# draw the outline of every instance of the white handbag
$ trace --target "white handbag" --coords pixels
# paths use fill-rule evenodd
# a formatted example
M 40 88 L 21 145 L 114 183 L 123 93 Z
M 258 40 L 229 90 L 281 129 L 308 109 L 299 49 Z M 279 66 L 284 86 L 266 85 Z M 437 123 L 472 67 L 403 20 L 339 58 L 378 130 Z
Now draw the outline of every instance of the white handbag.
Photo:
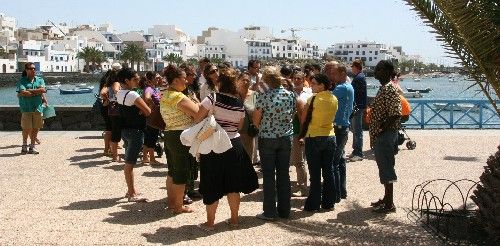
M 214 93 L 213 96 L 213 105 L 209 112 L 207 117 L 202 121 L 197 124 L 203 124 L 203 126 L 195 138 L 201 142 L 205 140 L 214 134 L 217 130 L 217 123 L 215 119 L 213 111 L 214 111 L 215 107 L 216 97 L 216 93 Z

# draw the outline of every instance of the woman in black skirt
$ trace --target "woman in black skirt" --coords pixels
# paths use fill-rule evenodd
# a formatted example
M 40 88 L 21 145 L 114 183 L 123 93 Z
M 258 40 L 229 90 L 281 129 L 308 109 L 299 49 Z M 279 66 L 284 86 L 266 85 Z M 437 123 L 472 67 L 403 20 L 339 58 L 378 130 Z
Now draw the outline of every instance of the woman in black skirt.
M 238 226 L 238 213 L 240 201 L 240 191 L 247 194 L 252 192 L 258 188 L 258 182 L 256 173 L 252 165 L 251 161 L 242 144 L 239 136 L 238 129 L 242 126 L 245 115 L 242 101 L 238 97 L 238 93 L 236 89 L 237 74 L 235 70 L 231 68 L 223 68 L 219 74 L 219 91 L 214 98 L 213 94 L 209 95 L 202 101 L 200 109 L 196 118 L 203 118 L 207 116 L 208 112 L 212 109 L 216 122 L 227 132 L 232 144 L 232 148 L 225 152 L 220 154 L 212 152 L 208 154 L 200 156 L 200 184 L 199 188 L 200 192 L 203 196 L 203 201 L 206 206 L 207 216 L 207 222 L 200 225 L 200 228 L 209 231 L 214 230 L 214 223 L 218 202 L 223 196 L 227 196 L 228 201 L 231 212 L 231 218 L 226 222 L 232 226 Z M 208 71 L 211 73 L 218 71 Z

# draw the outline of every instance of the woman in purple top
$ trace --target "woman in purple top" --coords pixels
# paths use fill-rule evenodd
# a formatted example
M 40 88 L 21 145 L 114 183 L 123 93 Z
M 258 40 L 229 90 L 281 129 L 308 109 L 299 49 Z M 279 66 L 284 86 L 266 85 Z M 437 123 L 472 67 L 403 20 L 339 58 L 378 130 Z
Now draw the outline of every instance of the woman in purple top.
M 144 137 L 143 154 L 142 163 L 150 163 L 150 165 L 158 165 L 162 163 L 156 161 L 155 157 L 155 153 L 154 149 L 159 136 L 159 129 L 154 128 L 148 125 L 144 131 Z M 157 88 L 158 84 L 154 73 L 149 70 L 146 74 L 145 86 L 144 90 L 143 97 L 145 101 L 151 109 L 155 106 L 159 107 L 160 98 L 160 94 Z

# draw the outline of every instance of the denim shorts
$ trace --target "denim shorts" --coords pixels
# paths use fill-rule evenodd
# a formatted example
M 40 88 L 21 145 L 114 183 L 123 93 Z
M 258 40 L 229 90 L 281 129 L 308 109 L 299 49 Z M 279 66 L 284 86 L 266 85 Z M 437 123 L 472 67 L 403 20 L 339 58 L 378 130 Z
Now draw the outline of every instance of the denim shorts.
M 121 134 L 123 140 L 125 144 L 125 163 L 135 165 L 140 152 L 142 151 L 142 147 L 144 140 L 144 134 L 143 130 L 133 129 L 122 129 Z
M 398 132 L 395 130 L 387 130 L 378 136 L 375 142 L 374 149 L 376 162 L 379 170 L 379 176 L 381 184 L 387 184 L 396 182 L 397 178 L 395 170 L 395 156 L 394 145 L 395 147 Z

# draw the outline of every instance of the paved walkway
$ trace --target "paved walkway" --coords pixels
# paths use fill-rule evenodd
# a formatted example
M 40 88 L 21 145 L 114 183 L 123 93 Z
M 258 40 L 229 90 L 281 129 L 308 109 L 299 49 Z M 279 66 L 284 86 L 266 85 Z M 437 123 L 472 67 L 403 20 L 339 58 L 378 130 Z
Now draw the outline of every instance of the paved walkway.
M 142 245 L 147 244 L 230 245 L 302 245 L 306 244 L 331 245 L 359 244 L 368 245 L 435 245 L 439 242 L 421 228 L 413 224 L 407 217 L 407 208 L 411 207 L 412 193 L 414 186 L 426 180 L 438 178 L 458 179 L 463 178 L 478 180 L 488 156 L 495 151 L 500 142 L 500 130 L 412 130 L 408 133 L 418 143 L 415 150 L 403 149 L 397 157 L 397 172 L 400 180 L 395 186 L 397 213 L 383 216 L 372 213 L 368 204 L 382 195 L 383 189 L 378 180 L 376 164 L 370 154 L 363 162 L 348 163 L 348 199 L 337 205 L 334 211 L 313 214 L 300 211 L 304 202 L 304 198 L 293 198 L 291 219 L 267 223 L 253 217 L 261 211 L 262 190 L 257 191 L 242 198 L 240 228 L 232 229 L 223 222 L 230 215 L 226 200 L 221 202 L 216 220 L 216 232 L 206 233 L 195 226 L 205 220 L 204 206 L 200 200 L 193 204 L 194 213 L 174 216 L 165 210 L 166 192 L 165 187 L 166 167 L 141 166 L 135 169 L 137 187 L 151 199 L 150 203 L 128 203 L 123 197 L 126 189 L 121 164 L 109 162 L 108 158 L 102 157 L 100 132 L 41 132 L 40 155 L 20 155 L 20 132 L 0 132 L 0 245 L 61 244 L 65 245 L 110 244 Z

